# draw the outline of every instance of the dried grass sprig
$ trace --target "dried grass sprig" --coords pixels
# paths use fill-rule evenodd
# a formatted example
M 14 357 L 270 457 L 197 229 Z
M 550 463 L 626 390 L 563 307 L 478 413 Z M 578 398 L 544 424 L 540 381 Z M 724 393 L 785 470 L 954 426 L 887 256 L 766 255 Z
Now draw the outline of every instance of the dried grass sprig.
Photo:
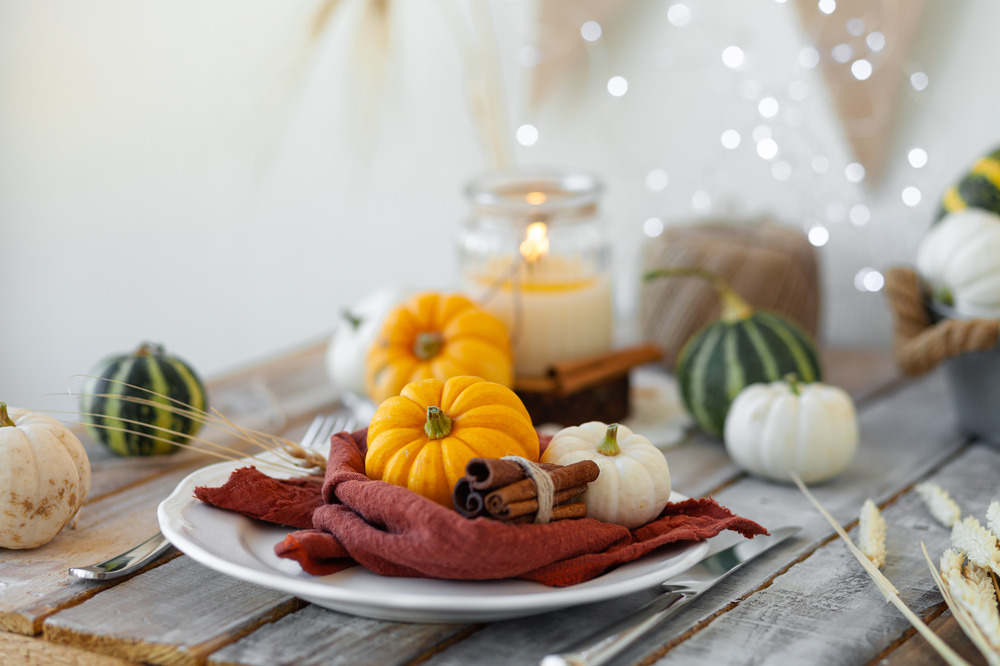
M 932 516 L 943 526 L 950 528 L 961 518 L 961 510 L 948 493 L 935 483 L 925 482 L 916 486 L 915 490 L 927 507 Z
M 204 427 L 211 427 L 256 448 L 261 452 L 269 452 L 280 457 L 278 462 L 256 458 L 257 463 L 288 472 L 299 473 L 306 471 L 311 474 L 322 474 L 327 462 L 319 452 L 307 449 L 295 442 L 264 432 L 239 426 L 214 408 L 209 412 L 144 387 L 106 378 L 97 378 L 142 392 L 159 400 L 127 395 L 106 394 L 75 394 L 75 397 L 102 397 L 166 410 L 173 414 L 194 420 Z M 112 420 L 143 427 L 144 431 L 105 424 L 102 419 L 107 415 L 80 412 L 80 416 L 93 419 L 82 425 L 101 429 L 139 435 L 158 441 L 173 444 L 183 449 L 196 451 L 227 460 L 238 461 L 247 457 L 246 452 L 209 440 L 161 426 L 117 417 Z M 150 433 L 150 429 L 160 434 Z
M 886 523 L 878 508 L 871 499 L 866 499 L 860 512 L 858 529 L 859 539 L 858 547 L 861 551 L 876 567 L 880 568 L 884 565 L 886 556 Z
M 935 582 L 945 601 L 959 625 L 968 638 L 983 655 L 990 666 L 1000 666 L 1000 655 L 987 637 L 965 605 L 956 595 L 962 596 L 961 588 L 968 584 L 964 578 L 949 576 L 949 580 L 945 581 L 934 566 L 925 544 L 921 541 L 921 548 Z
M 1000 574 L 1000 549 L 995 535 L 981 525 L 975 517 L 969 516 L 953 525 L 951 539 L 953 547 L 965 553 L 969 560 L 979 566 Z
M 898 596 L 898 591 L 870 560 L 860 551 L 833 516 L 826 511 L 796 474 L 792 472 L 789 476 L 819 512 L 832 526 L 871 578 L 885 598 L 894 605 L 897 609 L 932 646 L 945 661 L 953 666 L 963 665 L 968 666 L 968 662 L 954 651 L 915 614 L 905 604 Z

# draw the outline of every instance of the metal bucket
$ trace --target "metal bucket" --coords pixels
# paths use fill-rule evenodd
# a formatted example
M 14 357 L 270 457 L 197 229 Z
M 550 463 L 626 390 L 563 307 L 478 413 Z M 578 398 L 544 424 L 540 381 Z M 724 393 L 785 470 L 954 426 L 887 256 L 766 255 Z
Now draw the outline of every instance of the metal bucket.
M 1000 346 L 987 351 L 964 353 L 946 360 L 944 364 L 950 388 L 951 397 L 957 416 L 958 425 L 962 432 L 985 440 L 995 445 L 1000 445 Z M 968 319 L 950 308 L 939 303 L 932 303 L 928 306 L 936 320 L 948 318 L 957 319 Z

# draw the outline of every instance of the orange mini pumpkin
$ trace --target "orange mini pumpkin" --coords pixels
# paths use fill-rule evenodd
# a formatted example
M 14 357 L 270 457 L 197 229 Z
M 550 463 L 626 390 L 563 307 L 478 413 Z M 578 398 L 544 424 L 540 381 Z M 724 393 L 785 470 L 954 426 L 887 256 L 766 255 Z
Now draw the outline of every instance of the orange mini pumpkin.
M 368 428 L 365 465 L 367 477 L 405 487 L 447 507 L 452 507 L 452 490 L 459 479 L 464 476 L 467 462 L 474 457 L 499 458 L 512 454 L 537 462 L 539 455 L 539 439 L 521 399 L 507 387 L 475 377 L 459 376 L 445 381 L 427 379 L 406 385 L 399 396 L 390 397 L 379 406 Z
M 445 295 L 429 292 L 417 295 L 389 312 L 366 357 L 366 389 L 371 400 L 377 404 L 392 396 L 397 396 L 406 384 L 428 378 L 435 378 L 443 381 L 455 376 L 472 375 L 510 387 L 514 379 L 510 337 L 503 323 L 461 295 Z

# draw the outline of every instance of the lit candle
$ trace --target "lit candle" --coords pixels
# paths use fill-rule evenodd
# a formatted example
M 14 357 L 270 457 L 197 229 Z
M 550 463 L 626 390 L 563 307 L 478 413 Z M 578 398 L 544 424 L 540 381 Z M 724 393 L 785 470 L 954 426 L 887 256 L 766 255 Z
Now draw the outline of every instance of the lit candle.
M 515 372 L 520 377 L 542 376 L 553 364 L 607 352 L 612 346 L 613 329 L 611 284 L 606 273 L 595 270 L 579 256 L 550 254 L 547 226 L 540 221 L 528 226 L 517 257 L 494 257 L 482 273 L 465 277 L 471 280 L 473 289 L 481 294 L 480 305 L 505 323 L 512 336 Z M 529 192 L 525 198 L 534 204 L 532 197 L 545 199 L 543 193 Z

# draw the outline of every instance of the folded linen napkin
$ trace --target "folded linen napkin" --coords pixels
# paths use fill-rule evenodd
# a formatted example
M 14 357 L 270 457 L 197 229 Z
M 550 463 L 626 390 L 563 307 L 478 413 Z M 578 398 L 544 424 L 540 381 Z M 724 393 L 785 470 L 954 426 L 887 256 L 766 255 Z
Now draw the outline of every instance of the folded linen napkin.
M 219 488 L 197 487 L 194 495 L 208 504 L 298 528 L 274 548 L 279 556 L 297 561 L 306 572 L 316 575 L 330 574 L 357 563 L 380 575 L 471 580 L 524 578 L 555 587 L 580 583 L 670 543 L 708 539 L 728 528 L 749 538 L 768 532 L 756 522 L 735 515 L 709 497 L 668 504 L 659 518 L 635 530 L 589 518 L 540 524 L 507 524 L 487 518 L 470 519 L 402 487 L 366 478 L 364 468 L 367 430 L 333 435 L 325 480 L 318 498 L 308 494 L 320 484 L 304 485 L 301 480 L 273 480 L 254 468 L 240 468 Z M 302 519 L 311 506 L 311 522 Z

